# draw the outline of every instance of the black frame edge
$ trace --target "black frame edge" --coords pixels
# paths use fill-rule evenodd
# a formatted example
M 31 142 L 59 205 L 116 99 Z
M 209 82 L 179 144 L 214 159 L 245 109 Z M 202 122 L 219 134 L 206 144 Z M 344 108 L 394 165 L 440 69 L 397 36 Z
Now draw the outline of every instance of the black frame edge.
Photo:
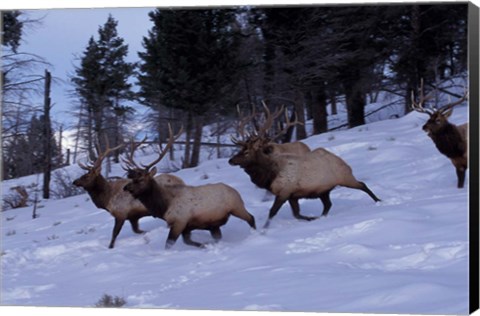
M 480 280 L 479 273 L 479 230 L 480 226 L 479 215 L 479 120 L 479 18 L 479 8 L 470 1 L 468 9 L 468 32 L 469 54 L 469 132 L 470 146 L 469 151 L 470 155 L 469 160 L 469 188 L 470 192 L 469 197 L 469 279 L 469 312 L 472 313 L 479 309 L 479 300 L 480 296 L 479 291 Z

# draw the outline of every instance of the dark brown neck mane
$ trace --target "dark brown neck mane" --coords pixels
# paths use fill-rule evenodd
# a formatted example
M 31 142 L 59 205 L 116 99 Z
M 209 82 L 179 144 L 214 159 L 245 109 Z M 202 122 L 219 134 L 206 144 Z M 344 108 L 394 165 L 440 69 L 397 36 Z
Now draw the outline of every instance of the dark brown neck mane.
M 443 129 L 435 133 L 431 133 L 431 137 L 437 148 L 441 153 L 450 158 L 462 157 L 464 154 L 466 149 L 466 145 L 460 133 L 456 127 L 452 123 L 447 123 Z
M 83 188 L 87 191 L 96 207 L 103 209 L 108 210 L 107 207 L 111 197 L 111 188 L 109 182 L 102 176 L 97 176 L 92 186 Z
M 168 204 L 164 197 L 165 195 L 163 191 L 164 189 L 153 179 L 150 179 L 148 184 L 143 192 L 137 196 L 136 196 L 149 211 L 154 217 L 164 218 L 164 216 L 168 208 Z
M 256 185 L 261 188 L 271 191 L 271 185 L 277 176 L 278 171 L 277 170 L 277 165 L 271 161 L 262 157 L 264 159 L 258 159 L 249 163 L 242 165 L 241 166 L 250 177 L 251 181 Z

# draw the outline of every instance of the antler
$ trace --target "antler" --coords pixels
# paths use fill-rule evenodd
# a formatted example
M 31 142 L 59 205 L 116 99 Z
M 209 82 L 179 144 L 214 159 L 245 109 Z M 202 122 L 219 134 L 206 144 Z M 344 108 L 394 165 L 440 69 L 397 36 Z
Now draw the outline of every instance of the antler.
M 122 166 L 123 169 L 127 171 L 130 169 L 136 169 L 136 168 L 140 169 L 142 168 L 138 165 L 137 165 L 133 158 L 134 154 L 134 153 L 139 146 L 147 142 L 147 137 L 145 136 L 143 140 L 139 142 L 134 142 L 132 137 L 130 143 L 130 149 L 128 153 L 126 154 L 127 158 L 122 158 L 122 162 L 126 165 L 126 167 Z
M 88 165 L 78 162 L 78 165 L 83 169 L 89 171 L 93 169 L 100 169 L 103 161 L 110 153 L 118 149 L 122 148 L 125 144 L 121 144 L 115 147 L 111 148 L 110 148 L 108 139 L 105 135 L 106 150 L 102 152 L 100 146 L 98 139 L 97 138 L 96 144 L 98 156 L 96 160 L 93 162 L 89 162 Z
M 422 78 L 421 80 L 421 85 L 419 89 L 420 97 L 420 99 L 418 103 L 415 101 L 414 92 L 412 91 L 411 95 L 412 109 L 418 112 L 427 114 L 432 115 L 434 111 L 431 109 L 426 109 L 422 106 L 426 101 L 432 98 L 432 95 L 430 94 L 425 97 L 424 95 L 423 80 Z
M 455 106 L 462 103 L 463 102 L 468 98 L 468 91 L 469 90 L 465 89 L 464 95 L 459 99 L 444 106 L 439 109 L 438 111 L 442 113 L 442 114 L 448 111 Z
M 231 139 L 233 143 L 238 145 L 244 143 L 245 139 L 249 137 L 248 136 L 245 129 L 246 129 L 246 125 L 250 123 L 254 119 L 257 114 L 254 106 L 252 106 L 252 111 L 250 115 L 245 116 L 241 110 L 240 109 L 238 105 L 237 106 L 237 111 L 239 118 L 236 129 L 237 134 L 240 136 L 241 140 L 239 140 L 235 137 L 231 136 Z
M 255 131 L 256 135 L 262 138 L 263 138 L 267 137 L 268 133 L 268 132 L 271 128 L 275 120 L 276 119 L 281 115 L 284 110 L 284 106 L 283 105 L 272 114 L 268 108 L 264 101 L 262 101 L 262 104 L 265 110 L 265 121 L 259 129 Z
M 179 131 L 176 135 L 173 135 L 173 131 L 171 126 L 172 125 L 168 124 L 169 134 L 169 139 L 167 143 L 163 149 L 161 145 L 159 145 L 160 149 L 159 156 L 155 160 L 148 164 L 139 166 L 133 159 L 133 152 L 142 144 L 146 142 L 146 138 L 140 142 L 135 145 L 133 143 L 129 153 L 126 159 L 122 159 L 126 165 L 126 169 L 124 166 L 124 170 L 129 171 L 135 169 L 143 169 L 147 171 L 164 158 L 164 157 L 168 152 L 173 145 L 174 141 L 179 138 L 183 130 L 182 126 Z
M 80 162 L 77 162 L 81 169 L 88 171 L 92 169 L 93 169 L 93 165 L 86 165 Z
M 301 125 L 303 125 L 303 123 L 299 121 L 297 115 L 295 115 L 295 119 L 292 123 L 288 115 L 288 112 L 285 108 L 285 126 L 282 127 L 279 132 L 271 137 L 271 140 L 274 141 L 286 133 L 291 126 L 294 126 L 298 124 Z
M 272 139 L 276 139 L 286 132 L 289 127 L 298 124 L 302 124 L 296 119 L 292 123 L 288 117 L 288 113 L 283 105 L 278 109 L 272 113 L 264 101 L 262 101 L 264 112 L 265 119 L 262 125 L 258 127 L 254 127 L 253 136 L 260 138 L 267 138 L 269 132 L 273 125 L 275 120 L 283 113 L 285 113 L 286 121 L 286 126 L 278 133 L 274 135 Z M 237 129 L 237 133 L 241 136 L 241 140 L 231 136 L 231 141 L 236 145 L 243 145 L 246 143 L 246 139 L 252 136 L 245 133 L 245 126 L 254 119 L 256 115 L 255 108 L 252 109 L 252 114 L 248 116 L 244 116 L 238 108 L 237 108 L 240 118 Z

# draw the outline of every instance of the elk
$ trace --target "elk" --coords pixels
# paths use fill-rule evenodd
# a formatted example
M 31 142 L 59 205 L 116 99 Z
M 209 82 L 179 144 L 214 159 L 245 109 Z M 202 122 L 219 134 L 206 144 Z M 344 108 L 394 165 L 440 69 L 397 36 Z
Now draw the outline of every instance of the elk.
M 222 236 L 221 227 L 228 221 L 230 214 L 247 222 L 251 228 L 256 229 L 254 217 L 246 209 L 239 193 L 231 187 L 223 183 L 209 184 L 198 186 L 167 186 L 152 180 L 156 172 L 155 164 L 162 160 L 176 138 L 180 135 L 181 131 L 175 137 L 169 125 L 169 140 L 166 146 L 160 150 L 157 158 L 148 165 L 137 165 L 130 155 L 124 162 L 127 173 L 132 182 L 124 186 L 124 190 L 129 192 L 133 197 L 141 201 L 146 208 L 156 216 L 166 221 L 169 227 L 169 233 L 164 247 L 169 250 L 181 234 L 185 244 L 202 248 L 206 246 L 191 239 L 191 231 L 198 229 L 208 230 L 216 242 L 220 240 Z
M 279 144 L 274 142 L 284 134 L 285 134 L 289 127 L 299 124 L 298 120 L 291 122 L 286 111 L 283 106 L 272 114 L 266 104 L 262 102 L 264 110 L 265 120 L 261 126 L 255 127 L 252 134 L 247 134 L 245 130 L 247 124 L 254 120 L 256 113 L 254 107 L 251 115 L 246 116 L 238 110 L 240 118 L 237 128 L 237 133 L 243 141 L 248 141 L 252 142 L 257 139 L 261 139 L 271 144 L 274 152 L 277 153 L 288 153 L 301 154 L 310 152 L 310 148 L 305 144 L 299 141 Z M 268 136 L 275 120 L 283 114 L 281 113 L 285 113 L 285 121 L 286 123 L 280 131 L 272 136 Z M 238 140 L 232 136 L 232 142 L 234 143 Z M 258 124 L 252 124 L 255 126 Z
M 241 150 L 228 161 L 233 166 L 239 165 L 250 177 L 251 181 L 259 187 L 267 190 L 276 195 L 264 228 L 268 228 L 270 222 L 285 202 L 289 202 L 294 218 L 310 221 L 318 218 L 301 215 L 298 200 L 302 198 L 319 198 L 323 204 L 322 216 L 327 216 L 332 204 L 330 198 L 330 193 L 337 185 L 364 191 L 376 202 L 380 201 L 365 183 L 356 180 L 349 165 L 339 157 L 323 148 L 319 148 L 301 155 L 297 154 L 275 152 L 274 146 L 264 139 L 255 137 L 246 141 L 235 141 L 237 145 L 241 146 Z
M 115 241 L 123 226 L 126 219 L 130 222 L 133 232 L 140 234 L 146 233 L 139 228 L 138 222 L 140 218 L 152 215 L 143 205 L 140 201 L 136 200 L 129 194 L 123 191 L 123 187 L 131 181 L 127 179 L 106 180 L 101 173 L 102 162 L 108 154 L 122 147 L 122 145 L 113 148 L 109 148 L 108 143 L 105 152 L 101 152 L 97 144 L 98 156 L 96 160 L 87 164 L 77 163 L 81 168 L 88 172 L 72 182 L 73 184 L 86 190 L 96 207 L 107 211 L 114 217 L 115 222 L 109 247 L 114 249 Z M 172 185 L 177 184 L 184 184 L 183 180 L 175 176 L 166 174 L 156 178 L 156 181 L 166 184 Z
M 429 115 L 429 118 L 422 128 L 432 140 L 439 152 L 449 158 L 456 169 L 457 179 L 457 188 L 464 188 L 466 170 L 468 166 L 468 122 L 457 126 L 447 121 L 452 114 L 454 106 L 460 104 L 466 100 L 468 94 L 466 90 L 464 94 L 460 99 L 443 106 L 439 109 L 435 108 L 424 108 L 424 103 L 433 96 L 430 95 L 424 96 L 423 91 L 423 82 L 421 84 L 419 101 L 416 102 L 412 91 L 412 110 Z

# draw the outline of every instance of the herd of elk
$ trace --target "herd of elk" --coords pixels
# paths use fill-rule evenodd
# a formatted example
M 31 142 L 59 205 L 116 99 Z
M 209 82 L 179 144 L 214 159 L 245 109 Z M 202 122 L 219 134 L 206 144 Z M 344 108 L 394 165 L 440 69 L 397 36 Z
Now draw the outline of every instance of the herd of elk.
M 102 162 L 109 153 L 123 146 L 112 148 L 108 147 L 102 152 L 98 149 L 98 158 L 89 164 L 78 163 L 87 173 L 74 181 L 74 185 L 82 187 L 87 191 L 96 207 L 106 210 L 116 219 L 109 248 L 113 248 L 116 239 L 125 221 L 129 220 L 135 233 L 143 233 L 138 224 L 139 219 L 145 216 L 152 216 L 165 220 L 170 228 L 165 247 L 170 248 L 181 234 L 185 244 L 200 247 L 206 246 L 191 239 L 191 231 L 197 229 L 208 230 L 216 242 L 222 238 L 221 228 L 232 215 L 246 221 L 251 228 L 256 229 L 255 218 L 246 209 L 240 194 L 233 188 L 223 183 L 189 186 L 180 178 L 167 174 L 156 175 L 156 164 L 162 160 L 182 131 L 174 135 L 169 125 L 169 139 L 165 147 L 160 147 L 158 158 L 146 165 L 138 165 L 134 160 L 134 152 L 147 139 L 135 144 L 132 140 L 130 150 L 123 162 L 128 179 L 108 180 L 101 175 Z M 284 203 L 288 201 L 295 218 L 310 221 L 319 217 L 305 216 L 300 213 L 299 199 L 320 199 L 323 205 L 322 216 L 327 216 L 332 205 L 329 194 L 335 187 L 340 186 L 361 190 L 367 194 L 376 202 L 381 201 L 365 184 L 354 177 L 350 166 L 339 157 L 323 148 L 312 150 L 302 142 L 279 144 L 275 142 L 287 129 L 299 123 L 290 121 L 285 110 L 286 124 L 277 134 L 271 135 L 273 124 L 284 112 L 283 106 L 272 114 L 264 103 L 264 120 L 260 127 L 255 120 L 255 111 L 249 116 L 241 115 L 237 129 L 240 139 L 232 137 L 232 142 L 241 149 L 228 161 L 230 165 L 239 166 L 247 173 L 254 184 L 274 194 L 275 199 L 263 228 L 267 228 Z M 457 126 L 448 122 L 454 106 L 463 102 L 467 96 L 467 92 L 462 98 L 439 109 L 433 108 L 424 108 L 424 104 L 431 96 L 423 96 L 423 83 L 418 103 L 412 94 L 412 108 L 416 111 L 430 115 L 428 121 L 423 125 L 423 129 L 433 141 L 440 152 L 450 158 L 457 171 L 458 188 L 463 188 L 468 164 L 468 141 L 467 137 L 468 123 Z M 252 132 L 246 132 L 247 124 L 255 125 Z
M 457 187 L 462 189 L 464 185 L 466 170 L 468 166 L 468 122 L 457 126 L 447 121 L 453 111 L 453 107 L 462 103 L 467 99 L 467 90 L 461 98 L 438 109 L 434 108 L 424 108 L 424 103 L 428 100 L 432 98 L 432 93 L 424 97 L 423 90 L 423 81 L 420 90 L 420 96 L 417 103 L 412 92 L 412 107 L 415 111 L 429 115 L 429 118 L 422 128 L 432 140 L 439 151 L 441 153 L 450 159 L 456 170 L 457 178 Z

